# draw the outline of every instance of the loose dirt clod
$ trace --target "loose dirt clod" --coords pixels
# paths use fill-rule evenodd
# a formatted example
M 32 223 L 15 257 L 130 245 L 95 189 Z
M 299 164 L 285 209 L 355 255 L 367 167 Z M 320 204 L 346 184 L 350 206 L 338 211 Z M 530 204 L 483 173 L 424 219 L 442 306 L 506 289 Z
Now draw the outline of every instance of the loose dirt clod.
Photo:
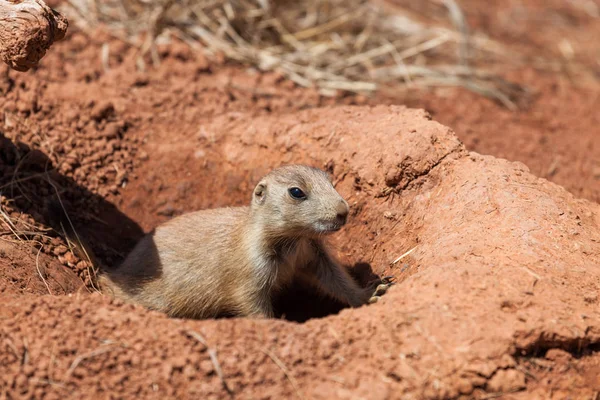
M 42 0 L 0 0 L 0 59 L 14 69 L 20 71 L 26 71 L 35 66 L 54 42 L 62 39 L 66 34 L 68 22 L 64 16 L 48 7 Z

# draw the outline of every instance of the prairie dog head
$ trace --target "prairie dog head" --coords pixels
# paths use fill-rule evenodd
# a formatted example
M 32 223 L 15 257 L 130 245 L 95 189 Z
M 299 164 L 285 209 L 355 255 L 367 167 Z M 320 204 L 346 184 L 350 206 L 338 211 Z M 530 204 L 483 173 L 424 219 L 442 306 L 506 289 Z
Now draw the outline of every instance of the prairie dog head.
M 328 176 L 325 172 L 315 168 L 301 165 L 291 165 L 278 168 L 272 171 L 263 178 L 254 189 L 251 207 L 253 216 L 258 216 L 264 225 L 271 233 L 284 236 L 316 236 L 333 232 L 338 230 L 345 224 L 349 211 L 348 204 L 334 188 Z

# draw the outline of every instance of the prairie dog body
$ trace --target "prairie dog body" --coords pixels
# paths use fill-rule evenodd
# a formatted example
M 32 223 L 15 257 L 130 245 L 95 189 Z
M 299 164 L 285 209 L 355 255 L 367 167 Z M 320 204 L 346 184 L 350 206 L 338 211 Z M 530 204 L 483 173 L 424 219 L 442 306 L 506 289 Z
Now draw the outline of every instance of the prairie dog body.
M 324 235 L 337 231 L 345 224 L 349 210 L 347 203 L 334 188 L 325 172 L 308 166 L 292 165 L 273 170 L 262 179 L 253 191 L 251 205 L 246 207 L 211 209 L 184 214 L 159 226 L 140 241 L 119 267 L 100 276 L 100 282 L 102 289 L 121 299 L 181 318 L 208 318 L 223 315 L 273 317 L 271 298 L 274 292 L 283 288 L 293 279 L 305 279 L 324 292 L 354 308 L 369 302 L 374 288 L 360 288 L 344 268 L 330 255 L 323 239 Z M 379 285 L 378 292 L 386 291 L 384 285 Z

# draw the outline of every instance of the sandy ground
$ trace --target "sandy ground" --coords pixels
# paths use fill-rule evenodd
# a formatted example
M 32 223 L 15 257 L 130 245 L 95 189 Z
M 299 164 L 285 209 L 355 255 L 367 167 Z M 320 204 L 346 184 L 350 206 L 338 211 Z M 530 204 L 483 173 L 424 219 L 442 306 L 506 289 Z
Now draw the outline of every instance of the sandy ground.
M 263 74 L 234 65 L 210 61 L 179 44 L 161 50 L 162 66 L 142 73 L 136 70 L 134 50 L 100 32 L 90 36 L 74 30 L 50 51 L 38 69 L 26 74 L 0 71 L 0 189 L 3 215 L 0 246 L 0 396 L 7 398 L 199 398 L 461 398 L 597 398 L 600 388 L 600 317 L 598 298 L 600 283 L 600 155 L 597 105 L 600 86 L 577 71 L 594 68 L 599 48 L 586 37 L 600 28 L 577 7 L 566 12 L 561 2 L 493 2 L 488 8 L 463 0 L 471 24 L 518 49 L 556 56 L 557 37 L 571 40 L 579 70 L 560 74 L 522 66 L 505 74 L 535 89 L 536 95 L 528 107 L 516 113 L 458 88 L 396 96 L 323 98 L 314 91 L 298 88 L 275 74 Z M 88 263 L 75 257 L 56 233 L 51 231 L 44 201 L 59 193 L 79 233 L 89 241 L 103 266 L 116 265 L 144 232 L 176 215 L 201 208 L 245 204 L 257 179 L 273 166 L 294 162 L 308 163 L 330 171 L 337 188 L 353 207 L 349 225 L 332 239 L 341 257 L 359 277 L 370 273 L 395 275 L 399 283 L 377 304 L 349 311 L 305 288 L 295 288 L 278 304 L 282 320 L 177 321 L 91 293 L 93 272 Z M 104 42 L 110 43 L 110 69 L 105 71 L 98 58 Z M 520 18 L 519 34 L 509 27 L 516 15 Z M 391 266 L 391 261 L 412 248 L 413 253 Z

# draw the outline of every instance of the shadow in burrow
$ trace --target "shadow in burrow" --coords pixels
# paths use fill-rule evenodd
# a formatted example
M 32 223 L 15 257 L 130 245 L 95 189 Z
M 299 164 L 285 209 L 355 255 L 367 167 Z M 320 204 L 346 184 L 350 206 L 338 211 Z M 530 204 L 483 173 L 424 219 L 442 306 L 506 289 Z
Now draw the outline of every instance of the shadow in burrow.
M 54 237 L 63 235 L 54 211 L 50 212 L 49 204 L 62 204 L 79 237 L 82 241 L 90 246 L 100 264 L 94 267 L 110 270 L 119 264 L 144 234 L 140 226 L 117 208 L 113 203 L 90 191 L 56 170 L 48 156 L 39 150 L 30 148 L 27 144 L 19 142 L 15 143 L 0 132 L 0 182 L 1 194 L 11 201 L 13 207 L 19 211 L 31 215 L 36 222 L 54 228 Z M 304 322 L 313 318 L 319 318 L 337 313 L 347 306 L 319 292 L 314 288 L 301 282 L 295 282 L 273 299 L 276 317 L 298 322 Z M 363 287 L 378 278 L 368 263 L 358 263 L 348 269 L 351 275 Z M 148 276 L 159 276 L 161 271 L 146 271 Z
M 277 317 L 296 322 L 305 322 L 310 319 L 317 318 L 322 318 L 327 316 L 336 314 L 348 306 L 338 301 L 319 292 L 313 287 L 301 281 L 294 281 L 286 290 L 279 294 L 274 299 L 274 307 Z M 358 262 L 348 268 L 350 274 L 361 287 L 366 287 L 373 282 L 379 281 L 380 277 L 374 273 L 370 263 Z
M 52 217 L 48 211 L 48 204 L 57 203 L 62 204 L 79 237 L 90 246 L 100 263 L 97 267 L 117 265 L 143 235 L 143 231 L 138 224 L 119 211 L 116 206 L 99 195 L 94 193 L 57 171 L 49 157 L 39 149 L 33 149 L 27 144 L 18 141 L 14 142 L 0 132 L 0 192 L 15 210 L 29 215 L 39 224 L 53 228 L 55 232 L 46 232 L 45 236 L 58 237 L 62 231 L 57 219 Z M 42 242 L 50 252 L 57 245 L 54 240 Z M 37 232 L 31 232 L 34 237 Z

